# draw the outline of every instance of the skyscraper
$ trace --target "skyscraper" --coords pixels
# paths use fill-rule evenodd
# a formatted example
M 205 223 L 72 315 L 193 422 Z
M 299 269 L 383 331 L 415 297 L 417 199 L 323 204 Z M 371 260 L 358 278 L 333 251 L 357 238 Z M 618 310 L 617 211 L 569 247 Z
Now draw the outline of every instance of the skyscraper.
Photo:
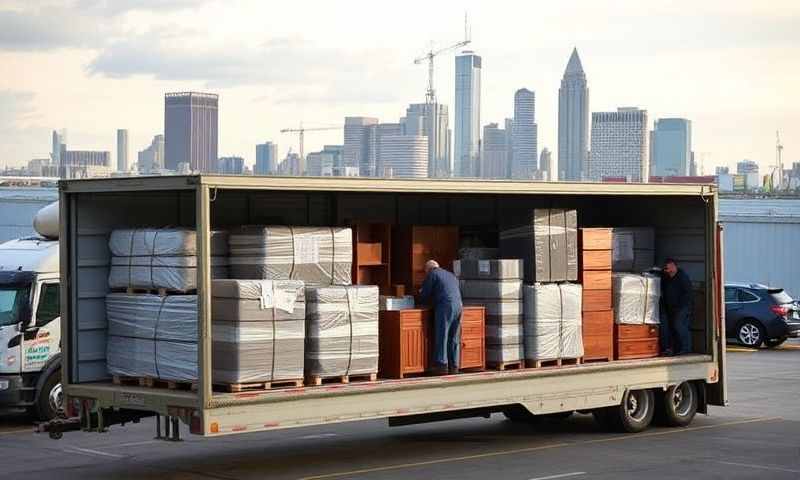
M 535 121 L 535 92 L 522 88 L 515 93 L 514 102 L 514 113 L 512 137 L 513 149 L 513 156 L 511 177 L 517 179 L 529 179 L 534 178 L 537 168 L 538 144 L 538 127 Z
M 191 171 L 205 172 L 216 172 L 218 153 L 218 95 L 209 93 L 187 92 L 167 93 L 165 97 L 165 169 L 177 171 L 181 163 L 187 163 Z
M 428 176 L 434 178 L 443 178 L 450 177 L 453 173 L 453 167 L 450 154 L 450 132 L 448 124 L 448 113 L 447 106 L 442 104 L 422 104 L 410 104 L 406 111 L 406 116 L 401 121 L 404 135 L 426 136 L 428 140 Z
M 380 123 L 369 127 L 368 138 L 368 152 L 369 164 L 374 167 L 374 176 L 381 177 L 385 176 L 385 167 L 381 164 L 380 149 L 380 139 L 384 136 L 390 136 L 403 135 L 403 126 L 399 123 Z
M 570 57 L 559 88 L 558 130 L 558 169 L 552 168 L 551 178 L 565 180 L 581 180 L 583 175 L 588 155 L 587 147 L 589 143 L 589 92 L 586 76 L 576 49 L 574 49 Z
M 547 148 L 542 148 L 539 162 L 540 178 L 545 181 L 550 181 L 552 177 L 552 155 L 551 151 Z
M 218 162 L 217 173 L 231 175 L 242 175 L 244 172 L 244 160 L 242 157 L 234 156 L 228 157 L 219 157 Z
M 128 172 L 128 130 L 124 129 L 117 129 L 117 172 Z
M 343 166 L 343 145 L 325 145 L 322 151 L 309 153 L 306 160 L 306 175 L 311 176 L 344 176 L 347 170 Z
M 59 165 L 61 160 L 60 158 L 61 154 L 62 146 L 66 144 L 66 132 L 63 130 L 59 131 L 53 130 L 52 135 L 52 143 L 51 160 L 54 165 Z
M 590 156 L 588 164 L 588 179 L 595 181 L 599 181 L 606 177 L 624 177 L 630 181 L 637 182 L 646 182 L 649 178 L 649 156 L 647 127 L 648 122 L 647 111 L 636 108 L 619 108 L 617 112 L 592 112 L 591 147 Z
M 482 58 L 471 51 L 466 51 L 455 57 L 455 91 L 454 164 L 455 176 L 466 177 L 479 177 L 480 121 L 481 79 Z
M 277 144 L 268 141 L 263 144 L 256 144 L 256 162 L 254 168 L 254 175 L 271 175 L 276 173 L 277 167 Z
M 509 144 L 508 138 L 512 132 L 499 128 L 498 123 L 491 123 L 483 127 L 483 133 L 482 152 L 480 158 L 480 173 L 482 178 L 502 179 L 506 178 L 510 178 L 510 165 L 508 152 Z
M 387 135 L 380 138 L 380 162 L 384 167 L 387 177 L 412 178 L 427 178 L 429 173 L 428 162 L 428 140 L 425 136 L 413 135 Z
M 164 168 L 164 135 L 155 135 L 149 147 L 138 153 L 138 172 L 145 174 L 151 174 Z
M 656 120 L 650 138 L 650 151 L 651 175 L 658 176 L 683 176 L 690 175 L 692 163 L 691 155 L 691 121 L 681 118 L 665 118 Z
M 369 127 L 378 123 L 378 119 L 370 117 L 345 117 L 344 134 L 344 163 L 346 167 L 358 168 L 361 176 L 375 176 L 375 164 L 370 164 L 369 153 Z

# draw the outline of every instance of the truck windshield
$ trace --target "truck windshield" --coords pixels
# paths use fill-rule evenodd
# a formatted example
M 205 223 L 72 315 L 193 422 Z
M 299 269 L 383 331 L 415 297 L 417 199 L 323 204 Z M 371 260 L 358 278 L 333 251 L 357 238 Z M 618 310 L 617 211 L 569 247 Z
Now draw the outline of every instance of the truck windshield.
M 24 305 L 29 301 L 30 291 L 30 287 L 6 287 L 0 286 L 0 326 L 7 326 L 16 324 L 21 320 L 20 315 L 23 310 Z

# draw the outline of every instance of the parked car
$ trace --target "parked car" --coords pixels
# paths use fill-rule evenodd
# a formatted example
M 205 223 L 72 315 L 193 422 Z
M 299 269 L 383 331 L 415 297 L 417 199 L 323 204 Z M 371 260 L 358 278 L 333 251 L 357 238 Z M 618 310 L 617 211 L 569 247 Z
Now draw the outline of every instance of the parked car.
M 726 326 L 727 336 L 748 347 L 757 348 L 763 344 L 770 348 L 778 347 L 790 337 L 800 337 L 800 303 L 796 301 L 782 288 L 773 288 L 759 284 L 750 284 L 730 283 L 725 285 Z

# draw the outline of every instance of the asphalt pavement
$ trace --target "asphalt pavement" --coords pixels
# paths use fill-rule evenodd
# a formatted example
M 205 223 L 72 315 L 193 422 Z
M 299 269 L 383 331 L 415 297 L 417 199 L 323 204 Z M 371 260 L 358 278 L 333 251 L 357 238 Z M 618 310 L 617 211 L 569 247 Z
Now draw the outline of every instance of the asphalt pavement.
M 153 421 L 113 428 L 107 434 L 67 433 L 59 442 L 31 432 L 30 420 L 22 415 L 0 416 L 0 478 L 65 480 L 72 479 L 265 479 L 518 479 L 522 480 L 581 479 L 796 479 L 800 478 L 800 342 L 794 340 L 779 350 L 750 350 L 733 347 L 728 355 L 730 407 L 711 407 L 710 416 L 699 415 L 690 427 L 681 429 L 653 428 L 636 435 L 604 433 L 588 415 L 575 415 L 568 420 L 531 425 L 515 424 L 496 414 L 490 419 L 470 419 L 404 427 L 389 428 L 384 421 L 372 421 L 207 439 L 187 435 L 182 443 L 155 442 Z

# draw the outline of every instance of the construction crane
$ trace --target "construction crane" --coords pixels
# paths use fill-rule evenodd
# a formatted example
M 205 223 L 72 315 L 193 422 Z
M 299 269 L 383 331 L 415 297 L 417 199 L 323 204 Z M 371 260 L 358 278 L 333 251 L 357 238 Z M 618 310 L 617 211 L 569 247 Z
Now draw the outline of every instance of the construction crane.
M 439 55 L 465 46 L 471 43 L 466 14 L 465 15 L 465 39 L 452 45 L 436 50 L 432 48 L 424 55 L 415 59 L 414 64 L 420 64 L 427 60 L 428 62 L 428 86 L 426 94 L 426 103 L 432 104 L 436 104 L 436 98 L 434 86 L 434 58 Z
M 297 133 L 299 138 L 300 173 L 302 175 L 305 171 L 304 141 L 305 131 L 316 131 L 335 130 L 339 130 L 343 128 L 342 126 L 332 126 L 322 127 L 304 128 L 301 122 L 299 128 L 287 128 L 280 130 L 280 133 Z

